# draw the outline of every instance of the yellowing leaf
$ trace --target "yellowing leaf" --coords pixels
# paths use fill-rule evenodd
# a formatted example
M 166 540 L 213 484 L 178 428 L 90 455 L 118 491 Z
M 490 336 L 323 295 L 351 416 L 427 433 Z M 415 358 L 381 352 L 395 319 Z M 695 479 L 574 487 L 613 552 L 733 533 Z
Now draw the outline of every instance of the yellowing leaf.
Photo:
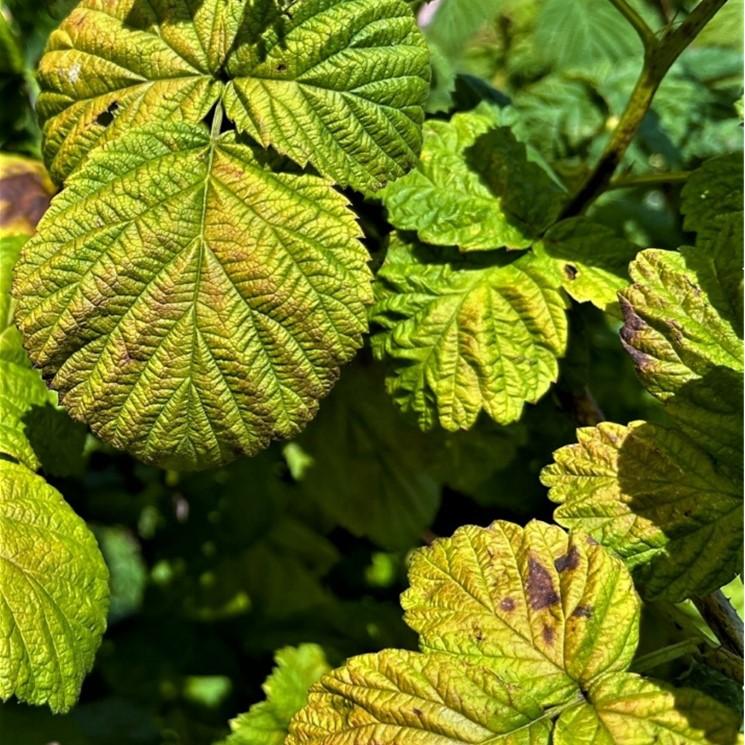
M 578 430 L 579 443 L 562 448 L 554 454 L 555 462 L 543 470 L 542 481 L 551 489 L 549 497 L 560 504 L 554 518 L 561 524 L 571 528 L 580 527 L 617 553 L 634 571 L 635 578 L 647 597 L 661 597 L 675 601 L 710 592 L 727 583 L 740 570 L 742 562 L 742 495 L 740 485 L 717 471 L 710 458 L 692 441 L 673 430 L 642 422 L 625 426 L 609 423 Z
M 319 177 L 271 173 L 258 163 L 249 147 L 236 143 L 234 133 L 210 136 L 204 126 L 173 123 L 123 136 L 92 154 L 59 195 L 22 254 L 16 273 L 17 321 L 30 354 L 74 417 L 85 420 L 103 439 L 148 461 L 179 468 L 197 468 L 227 462 L 242 453 L 255 453 L 275 437 L 293 436 L 311 417 L 337 377 L 339 366 L 354 354 L 366 328 L 365 307 L 371 295 L 367 253 L 358 241 L 359 229 L 344 199 Z
M 415 553 L 410 566 L 411 587 L 402 597 L 407 620 L 421 635 L 422 654 L 394 649 L 350 659 L 345 666 L 324 676 L 310 691 L 307 705 L 292 719 L 287 745 L 553 745 L 650 745 L 655 742 L 677 745 L 734 745 L 739 742 L 737 714 L 699 692 L 665 687 L 626 672 L 638 640 L 640 605 L 626 568 L 603 548 L 581 535 L 568 535 L 558 527 L 532 521 L 524 528 L 500 521 L 487 528 L 467 526 Z
M 38 223 L 48 206 L 55 189 L 43 165 L 29 158 L 2 153 L 0 157 L 0 240 L 5 236 L 24 235 L 32 235 Z M 4 291 L 0 285 L 0 294 Z
M 715 264 L 706 269 L 711 257 L 700 255 L 700 249 L 674 252 L 651 249 L 641 253 L 630 267 L 633 284 L 621 294 L 625 320 L 622 336 L 645 386 L 654 394 L 664 400 L 676 393 L 685 385 L 702 377 L 713 368 L 724 367 L 743 372 L 743 344 L 735 329 L 731 302 L 720 283 Z M 737 248 L 732 244 L 728 249 L 735 258 Z M 701 267 L 702 278 L 690 268 Z
M 263 28 L 251 20 L 243 26 L 225 68 L 232 79 L 225 91 L 226 114 L 264 146 L 271 146 L 303 165 L 310 162 L 316 169 L 341 184 L 372 192 L 415 166 L 421 145 L 421 128 L 429 86 L 429 58 L 426 43 L 415 22 L 409 6 L 402 0 L 300 0 L 291 4 L 285 13 Z M 255 6 L 274 5 L 264 0 Z M 251 10 L 252 17 L 260 15 L 255 8 Z
M 84 676 L 90 669 L 104 629 L 108 602 L 108 573 L 93 536 L 84 524 L 65 503 L 58 492 L 24 466 L 0 460 L 0 629 L 0 699 L 5 700 L 12 696 L 32 704 L 47 704 L 56 712 L 68 711 L 77 699 Z
M 376 743 L 383 745 L 482 745 L 493 741 L 509 745 L 548 745 L 552 722 L 541 718 L 543 710 L 527 691 L 511 686 L 490 670 L 467 663 L 458 664 L 448 655 L 424 654 L 399 650 L 387 650 L 380 653 L 352 658 L 344 667 L 329 674 L 311 689 L 308 706 L 293 719 L 287 745 L 366 745 Z
M 605 676 L 588 689 L 588 703 L 567 710 L 558 719 L 554 732 L 553 745 L 638 745 L 656 743 L 684 744 L 699 743 L 710 745 L 736 745 L 741 742 L 739 735 L 739 717 L 733 710 L 705 695 L 690 689 L 676 689 L 627 673 L 618 673 Z
M 731 233 L 723 229 L 721 235 L 725 239 L 707 247 L 683 248 L 680 253 L 651 250 L 642 252 L 631 266 L 633 284 L 620 295 L 625 321 L 621 334 L 625 346 L 631 355 L 643 384 L 662 401 L 679 426 L 736 476 L 742 469 L 742 391 L 743 355 L 741 306 L 742 290 L 736 278 L 741 276 L 741 246 L 734 241 Z
M 92 148 L 142 125 L 176 120 L 197 123 L 222 99 L 234 123 L 257 139 L 339 181 L 363 189 L 375 189 L 386 180 L 401 175 L 416 162 L 429 76 L 428 52 L 408 5 L 402 0 L 299 0 L 284 12 L 274 0 L 156 0 L 146 3 L 135 0 L 83 0 L 52 36 L 39 68 L 42 91 L 37 108 L 44 124 L 45 156 L 55 180 L 64 181 Z
M 44 155 L 52 176 L 59 182 L 64 181 L 94 146 L 112 140 L 135 127 L 152 122 L 174 120 L 201 121 L 219 98 L 222 85 L 210 75 L 220 64 L 224 50 L 213 50 L 210 56 L 203 46 L 204 36 L 212 21 L 218 29 L 225 26 L 217 20 L 235 1 L 209 0 L 196 4 L 199 8 L 195 21 L 190 21 L 192 4 L 186 0 L 143 2 L 136 0 L 83 0 L 51 35 L 38 71 L 42 91 L 36 108 L 44 127 Z M 227 32 L 214 37 L 224 43 L 230 43 Z
M 378 277 L 376 300 L 370 319 L 384 330 L 373 337 L 373 346 L 378 358 L 388 358 L 395 368 L 387 386 L 402 410 L 415 414 L 421 427 L 428 430 L 438 421 L 446 430 L 469 429 L 482 410 L 499 423 L 507 424 L 519 419 L 525 403 L 538 401 L 558 374 L 557 358 L 563 355 L 568 340 L 564 298 L 554 263 L 546 257 L 528 253 L 516 259 L 491 254 L 467 261 L 453 252 L 435 250 L 394 237 Z
M 492 668 L 499 676 L 519 683 L 544 705 L 561 704 L 579 685 L 585 686 L 605 672 L 624 670 L 633 658 L 638 639 L 639 601 L 630 578 L 622 563 L 582 535 L 569 536 L 559 528 L 535 521 L 522 528 L 499 520 L 487 528 L 466 526 L 413 555 L 409 573 L 411 587 L 401 596 L 407 624 L 420 634 L 423 649 L 449 653 Z

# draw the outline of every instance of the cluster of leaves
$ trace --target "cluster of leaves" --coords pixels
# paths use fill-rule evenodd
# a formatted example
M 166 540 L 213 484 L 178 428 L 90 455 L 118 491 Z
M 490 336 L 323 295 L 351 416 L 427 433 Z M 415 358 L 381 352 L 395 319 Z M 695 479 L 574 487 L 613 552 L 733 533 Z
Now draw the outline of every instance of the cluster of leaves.
M 674 63 L 619 164 L 616 181 L 578 216 L 566 207 L 604 152 L 631 95 L 644 58 L 643 42 L 619 5 L 661 39 L 695 8 L 682 0 L 441 0 L 430 5 L 393 0 L 61 0 L 42 13 L 16 1 L 0 5 L 0 74 L 8 102 L 1 125 L 0 218 L 0 696 L 68 712 L 110 626 L 79 706 L 62 718 L 11 703 L 0 706 L 0 726 L 20 745 L 223 742 L 227 718 L 261 697 L 261 681 L 274 656 L 276 669 L 262 686 L 266 699 L 231 721 L 226 745 L 650 742 L 735 744 L 740 722 L 741 663 L 701 607 L 721 587 L 738 602 L 742 556 L 742 182 L 738 101 L 742 93 L 741 1 L 730 0 Z

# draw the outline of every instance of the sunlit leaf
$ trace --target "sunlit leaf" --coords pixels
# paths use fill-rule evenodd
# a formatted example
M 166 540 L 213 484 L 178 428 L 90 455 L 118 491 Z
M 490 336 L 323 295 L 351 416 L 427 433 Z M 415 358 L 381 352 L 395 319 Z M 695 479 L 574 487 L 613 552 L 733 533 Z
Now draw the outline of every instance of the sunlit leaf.
M 232 734 L 225 740 L 224 745 L 284 745 L 290 720 L 307 702 L 309 688 L 329 670 L 322 647 L 312 644 L 305 644 L 295 648 L 290 647 L 279 650 L 275 655 L 276 668 L 262 686 L 267 700 L 254 705 L 246 712 L 231 721 Z
M 438 422 L 449 431 L 471 428 L 482 409 L 497 422 L 505 424 L 519 419 L 525 403 L 538 401 L 558 374 L 557 358 L 563 355 L 567 341 L 565 301 L 560 289 L 561 279 L 553 262 L 546 257 L 528 253 L 515 259 L 493 254 L 466 261 L 454 251 L 437 250 L 394 237 L 379 275 L 371 321 L 383 330 L 372 338 L 377 356 L 389 360 L 393 369 L 387 387 L 401 408 L 416 416 L 421 428 L 428 429 Z
M 355 353 L 366 325 L 365 308 L 371 293 L 365 251 L 358 240 L 359 230 L 344 198 L 315 176 L 274 174 L 260 166 L 249 147 L 236 143 L 233 132 L 212 138 L 204 126 L 179 123 L 133 132 L 96 151 L 67 183 L 24 251 L 16 271 L 17 319 L 31 357 L 59 393 L 64 406 L 106 440 L 150 462 L 193 469 L 228 461 L 243 453 L 256 453 L 274 437 L 292 436 L 314 415 L 318 399 L 330 391 L 341 365 Z
M 92 534 L 66 504 L 58 492 L 24 466 L 0 460 L 0 594 L 0 698 L 7 700 L 11 695 L 32 704 L 48 704 L 53 711 L 67 711 L 76 702 L 84 676 L 90 669 L 105 626 L 108 601 L 107 570 Z
M 423 149 L 419 167 L 387 187 L 382 194 L 391 221 L 398 229 L 415 230 L 421 240 L 438 245 L 456 245 L 463 251 L 506 247 L 515 249 L 529 247 L 541 227 L 549 222 L 556 206 L 557 188 L 539 166 L 529 160 L 525 147 L 516 140 L 508 128 L 500 127 L 501 116 L 497 108 L 484 104 L 473 111 L 454 115 L 450 121 L 431 120 L 425 124 Z
M 409 569 L 411 588 L 401 597 L 407 623 L 420 634 L 422 649 L 449 653 L 493 668 L 501 677 L 517 681 L 544 705 L 561 703 L 580 684 L 588 683 L 604 673 L 626 669 L 633 656 L 637 644 L 639 602 L 625 567 L 602 548 L 580 535 L 569 537 L 561 529 L 534 521 L 524 528 L 500 521 L 487 528 L 465 526 L 451 536 L 415 553 Z
M 543 470 L 542 481 L 551 488 L 550 497 L 560 504 L 554 516 L 561 525 L 585 530 L 614 551 L 633 569 L 635 578 L 647 597 L 662 597 L 675 601 L 711 592 L 727 582 L 740 570 L 742 561 L 742 493 L 740 484 L 717 471 L 709 456 L 692 441 L 673 430 L 642 422 L 625 426 L 604 422 L 597 427 L 578 430 L 579 443 L 559 449 L 554 456 L 555 462 Z

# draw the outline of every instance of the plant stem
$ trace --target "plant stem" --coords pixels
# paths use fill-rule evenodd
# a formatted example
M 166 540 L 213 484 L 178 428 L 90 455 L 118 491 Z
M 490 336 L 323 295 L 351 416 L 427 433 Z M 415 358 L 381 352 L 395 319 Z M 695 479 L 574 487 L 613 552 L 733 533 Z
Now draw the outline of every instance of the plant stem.
M 632 665 L 632 670 L 637 673 L 646 672 L 656 668 L 665 663 L 678 659 L 687 654 L 697 651 L 705 642 L 699 638 L 692 638 L 659 649 L 638 658 Z
M 581 214 L 605 191 L 649 108 L 656 92 L 673 63 L 727 0 L 702 0 L 681 25 L 670 31 L 660 40 L 648 39 L 645 31 L 645 55 L 643 67 L 630 99 L 598 163 L 583 186 L 562 212 L 561 219 Z M 634 11 L 622 1 L 610 0 L 628 19 Z M 635 23 L 636 32 L 642 33 Z
M 609 0 L 634 28 L 642 41 L 644 45 L 645 49 L 650 48 L 656 44 L 656 37 L 653 30 L 649 26 L 640 14 L 632 7 L 628 4 L 627 0 Z
M 676 171 L 678 172 L 657 173 L 647 174 L 636 176 L 620 177 L 611 182 L 607 188 L 609 190 L 643 187 L 653 188 L 670 184 L 685 183 L 691 174 L 686 171 Z
M 704 597 L 694 599 L 694 603 L 701 614 L 724 648 L 742 658 L 743 654 L 743 622 L 722 592 L 719 590 Z

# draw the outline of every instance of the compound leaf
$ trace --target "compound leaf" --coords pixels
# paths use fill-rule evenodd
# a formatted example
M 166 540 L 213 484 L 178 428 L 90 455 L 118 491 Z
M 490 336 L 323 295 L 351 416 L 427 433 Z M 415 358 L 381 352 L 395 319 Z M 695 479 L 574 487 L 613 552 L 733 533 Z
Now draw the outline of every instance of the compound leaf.
M 84 676 L 90 669 L 105 626 L 108 601 L 108 572 L 93 536 L 80 518 L 67 506 L 58 492 L 22 465 L 0 460 L 0 598 L 0 698 L 5 701 L 11 696 L 32 704 L 48 704 L 54 712 L 68 711 L 77 699 Z
M 548 745 L 552 722 L 541 718 L 543 710 L 528 693 L 509 685 L 493 672 L 475 665 L 459 664 L 449 655 L 425 654 L 400 650 L 386 650 L 379 653 L 351 658 L 344 667 L 327 675 L 311 689 L 308 706 L 292 719 L 287 745 L 357 745 L 405 743 L 413 745 L 461 745 L 467 743 L 476 745 L 494 740 L 507 745 Z
M 676 431 L 643 422 L 636 422 L 626 426 L 609 423 L 578 430 L 578 443 L 562 448 L 554 454 L 555 462 L 543 470 L 542 481 L 550 490 L 550 498 L 560 504 L 555 513 L 555 520 L 570 528 L 581 527 L 618 554 L 632 570 L 646 597 L 676 601 L 715 590 L 733 578 L 741 566 L 742 496 L 739 484 L 718 472 L 708 455 L 689 439 Z
M 500 126 L 500 110 L 483 103 L 473 111 L 454 115 L 450 121 L 430 120 L 424 125 L 424 144 L 418 168 L 389 185 L 381 194 L 392 224 L 402 230 L 415 230 L 421 240 L 438 245 L 456 245 L 463 251 L 506 247 L 516 249 L 530 246 L 541 224 L 550 218 L 556 187 L 538 165 L 529 161 L 524 146 L 516 141 L 508 128 Z M 525 188 L 530 188 L 531 197 L 526 204 Z
M 306 706 L 292 719 L 287 745 L 357 745 L 407 743 L 414 745 L 536 745 L 585 743 L 595 745 L 639 745 L 654 741 L 711 745 L 735 745 L 740 722 L 737 713 L 696 691 L 669 688 L 626 672 L 636 650 L 641 606 L 628 573 L 619 560 L 584 535 L 568 535 L 558 527 L 532 521 L 524 528 L 499 521 L 488 528 L 467 526 L 415 553 L 410 564 L 410 588 L 402 597 L 406 620 L 420 633 L 421 653 L 391 649 L 354 658 L 313 685 Z
M 488 528 L 465 526 L 451 536 L 417 552 L 411 560 L 409 575 L 411 587 L 401 596 L 407 624 L 420 634 L 422 649 L 448 653 L 493 668 L 499 675 L 519 683 L 544 705 L 560 704 L 573 694 L 577 685 L 585 686 L 605 672 L 625 670 L 633 657 L 638 639 L 639 602 L 629 575 L 621 562 L 582 535 L 569 536 L 560 528 L 533 521 L 524 528 L 498 520 Z
M 251 149 L 236 142 L 233 132 L 211 137 L 203 125 L 172 123 L 132 132 L 95 151 L 58 196 L 23 253 L 16 271 L 17 320 L 31 357 L 54 386 L 66 408 L 114 446 L 126 448 L 144 460 L 181 468 L 198 468 L 225 462 L 242 453 L 255 453 L 274 437 L 292 436 L 309 420 L 337 377 L 338 367 L 355 353 L 366 327 L 365 306 L 371 297 L 367 253 L 358 241 L 359 229 L 345 199 L 319 177 L 271 173 L 257 162 Z
M 300 0 L 261 32 L 255 23 L 246 23 L 225 66 L 231 79 L 225 90 L 226 111 L 236 124 L 262 144 L 269 145 L 303 165 L 309 162 L 319 171 L 341 184 L 372 192 L 403 174 L 416 164 L 421 144 L 421 128 L 429 87 L 429 56 L 426 43 L 406 2 L 400 0 Z M 260 15 L 252 8 L 252 17 Z
M 289 647 L 279 650 L 275 655 L 276 668 L 262 686 L 267 700 L 254 705 L 250 710 L 231 721 L 232 734 L 225 740 L 224 745 L 284 745 L 291 717 L 307 703 L 309 688 L 328 672 L 329 668 L 322 648 L 314 644 L 304 644 L 296 648 Z
M 416 161 L 421 141 L 421 126 L 429 81 L 429 53 L 408 6 L 403 0 L 297 0 L 286 12 L 273 0 L 205 0 L 196 4 L 186 0 L 116 0 L 83 0 L 52 35 L 38 70 L 42 89 L 38 109 L 44 128 L 44 152 L 54 179 L 64 181 L 92 148 L 142 125 L 178 120 L 197 124 L 220 99 L 239 128 L 263 143 L 347 185 L 373 190 L 406 172 Z
M 627 673 L 616 673 L 603 677 L 588 690 L 588 702 L 565 711 L 557 720 L 553 737 L 554 745 L 633 745 L 652 742 L 699 743 L 710 745 L 736 745 L 739 741 L 739 717 L 735 712 L 712 698 L 691 689 L 677 689 Z
M 384 330 L 373 337 L 373 346 L 378 358 L 388 358 L 395 368 L 387 386 L 402 410 L 415 414 L 422 429 L 429 429 L 438 421 L 446 430 L 469 429 L 483 410 L 498 423 L 506 424 L 519 419 L 525 403 L 539 400 L 559 372 L 557 358 L 564 354 L 567 341 L 565 303 L 554 263 L 546 257 L 528 253 L 514 260 L 492 254 L 467 262 L 454 252 L 437 251 L 394 237 L 380 272 L 371 320 Z

